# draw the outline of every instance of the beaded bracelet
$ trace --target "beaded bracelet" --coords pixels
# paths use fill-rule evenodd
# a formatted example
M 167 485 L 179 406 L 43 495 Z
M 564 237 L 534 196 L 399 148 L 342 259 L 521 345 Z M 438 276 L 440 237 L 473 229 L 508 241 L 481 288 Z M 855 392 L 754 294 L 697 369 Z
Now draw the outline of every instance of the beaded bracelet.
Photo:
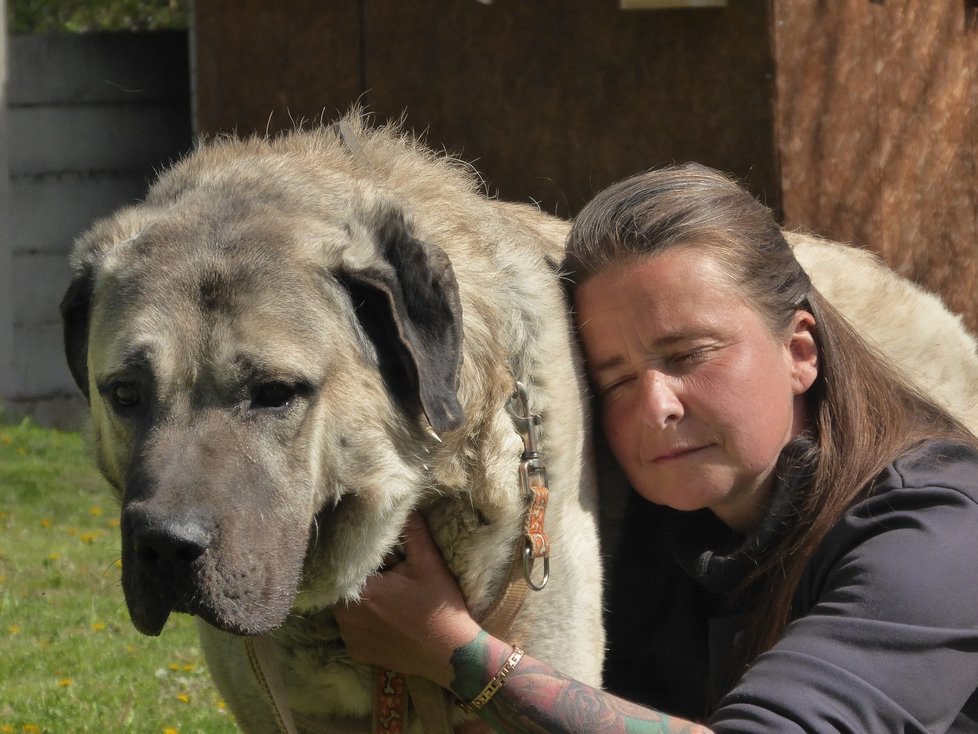
M 497 673 L 489 681 L 479 694 L 469 702 L 457 702 L 460 708 L 469 713 L 475 713 L 485 706 L 504 684 L 504 679 L 516 666 L 524 655 L 524 651 L 514 644 L 511 654 Z

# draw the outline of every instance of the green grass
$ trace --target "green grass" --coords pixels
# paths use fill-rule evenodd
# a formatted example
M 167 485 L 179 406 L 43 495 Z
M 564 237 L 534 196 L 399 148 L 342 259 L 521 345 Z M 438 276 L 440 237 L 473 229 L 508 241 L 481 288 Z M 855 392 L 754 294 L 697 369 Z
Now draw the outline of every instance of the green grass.
M 118 505 L 92 463 L 80 434 L 44 429 L 27 420 L 18 424 L 0 423 L 0 734 L 58 734 L 130 732 L 160 734 L 177 732 L 230 733 L 237 730 L 208 676 L 192 619 L 174 614 L 159 639 L 139 635 L 129 623 L 120 583 Z

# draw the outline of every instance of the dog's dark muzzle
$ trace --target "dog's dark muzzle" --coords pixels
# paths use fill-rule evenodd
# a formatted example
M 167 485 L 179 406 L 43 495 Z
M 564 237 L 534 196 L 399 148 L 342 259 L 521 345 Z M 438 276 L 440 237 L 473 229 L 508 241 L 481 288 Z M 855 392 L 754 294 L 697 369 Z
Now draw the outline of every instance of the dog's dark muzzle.
M 291 537 L 287 529 L 267 522 L 261 513 L 240 512 L 223 518 L 220 524 L 200 512 L 200 506 L 185 502 L 166 502 L 153 497 L 127 502 L 122 512 L 123 588 L 133 625 L 143 634 L 159 635 L 171 612 L 183 612 L 197 616 L 214 627 L 233 634 L 246 635 L 264 634 L 281 625 L 288 614 L 297 591 L 306 543 L 305 532 Z M 290 548 L 290 554 L 281 553 L 282 546 Z
M 133 511 L 128 526 L 135 556 L 145 574 L 164 583 L 177 581 L 189 577 L 193 564 L 208 550 L 213 534 L 201 522 L 191 519 L 155 518 L 145 512 Z
M 213 525 L 200 518 L 153 510 L 137 502 L 124 510 L 122 520 L 123 548 L 123 585 L 127 602 L 134 625 L 145 634 L 158 635 L 171 611 L 200 612 L 196 607 L 202 599 L 199 586 L 205 576 L 206 555 L 214 539 Z

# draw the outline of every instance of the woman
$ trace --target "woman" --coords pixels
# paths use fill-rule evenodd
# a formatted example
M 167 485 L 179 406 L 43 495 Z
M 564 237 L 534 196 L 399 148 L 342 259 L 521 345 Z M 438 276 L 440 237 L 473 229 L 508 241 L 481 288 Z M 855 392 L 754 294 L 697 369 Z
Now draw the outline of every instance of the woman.
M 336 613 L 344 639 L 356 659 L 431 678 L 477 709 L 483 720 L 502 732 L 587 732 L 978 731 L 978 451 L 974 437 L 951 417 L 899 379 L 812 287 L 769 212 L 738 185 L 714 171 L 694 165 L 649 172 L 609 187 L 586 206 L 573 226 L 566 252 L 578 327 L 608 446 L 636 492 L 609 590 L 611 647 L 606 682 L 620 697 L 576 683 L 478 628 L 418 517 L 406 527 L 406 560 L 368 583 L 361 603 Z

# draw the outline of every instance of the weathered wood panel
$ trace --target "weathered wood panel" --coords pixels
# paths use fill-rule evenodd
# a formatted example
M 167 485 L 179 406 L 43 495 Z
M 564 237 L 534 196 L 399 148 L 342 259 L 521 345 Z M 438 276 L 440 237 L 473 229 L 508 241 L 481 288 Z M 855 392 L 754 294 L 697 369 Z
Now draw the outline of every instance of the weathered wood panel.
M 621 12 L 614 1 L 566 0 L 545 2 L 445 3 L 430 0 L 414 3 L 407 13 L 396 3 L 368 2 L 368 76 L 373 104 L 382 115 L 395 115 L 405 107 L 412 123 L 430 126 L 430 135 L 440 143 L 479 158 L 478 167 L 506 198 L 533 199 L 552 211 L 569 216 L 605 185 L 637 171 L 677 160 L 698 160 L 746 176 L 757 189 L 775 195 L 770 100 L 772 89 L 770 52 L 767 46 L 766 3 L 746 1 L 721 9 Z
M 130 172 L 67 172 L 37 176 L 21 176 L 11 188 L 9 214 L 6 220 L 5 234 L 17 245 L 19 253 L 53 253 L 62 258 L 67 273 L 66 249 L 70 245 L 72 236 L 88 227 L 94 219 L 109 213 L 120 204 L 142 197 L 148 185 L 147 170 Z
M 93 104 L 9 107 L 7 120 L 10 149 L 9 160 L 10 174 L 15 180 L 40 175 L 59 175 L 65 172 L 139 172 L 151 174 L 155 168 L 188 148 L 190 139 L 189 109 L 186 105 L 178 106 L 164 100 L 149 102 L 135 100 L 129 104 L 105 106 Z
M 7 104 L 15 107 L 84 104 L 128 103 L 143 100 L 188 101 L 189 53 L 186 33 L 181 30 L 146 33 L 28 34 L 11 36 L 11 66 L 14 70 L 8 81 Z
M 777 122 L 781 164 L 782 204 L 786 224 L 866 246 L 881 254 L 897 271 L 940 293 L 951 308 L 962 315 L 972 330 L 978 330 L 978 45 L 973 3 L 953 1 L 868 2 L 864 0 L 800 3 L 784 0 L 774 3 L 778 103 Z
M 279 129 L 292 126 L 288 116 L 306 118 L 343 109 L 361 99 L 383 121 L 407 112 L 407 126 L 426 131 L 429 142 L 475 162 L 491 189 L 507 199 L 538 201 L 544 209 L 567 216 L 608 183 L 645 168 L 674 161 L 699 160 L 745 177 L 752 189 L 778 206 L 771 98 L 773 91 L 769 4 L 764 0 L 739 0 L 725 8 L 621 12 L 616 0 L 464 1 L 419 0 L 409 3 L 363 0 L 360 18 L 354 0 L 328 3 L 299 0 L 272 3 L 199 0 L 195 4 L 199 126 L 206 131 Z
M 12 313 L 14 302 L 12 290 L 13 282 L 12 264 L 13 254 L 10 244 L 10 237 L 1 224 L 9 218 L 9 181 L 7 160 L 8 152 L 6 142 L 6 99 L 8 83 L 8 35 L 6 31 L 6 0 L 0 0 L 0 385 L 12 385 L 14 381 L 13 350 L 14 338 L 13 319 L 4 315 Z M 0 388 L 0 398 L 7 394 L 7 390 Z
M 194 3 L 195 91 L 196 125 L 202 133 L 237 131 L 244 134 L 293 128 L 295 121 L 335 117 L 338 111 L 345 111 L 361 93 L 360 56 L 360 30 L 358 2 L 349 0 L 275 0 L 201 0 Z
M 141 197 L 154 171 L 192 146 L 189 80 L 189 49 L 185 33 L 143 34 L 40 35 L 9 37 L 9 78 L 4 106 L 8 144 L 3 181 L 9 184 L 9 214 L 0 224 L 3 230 L 0 242 L 9 290 L 5 294 L 9 307 L 0 312 L 4 341 L 0 346 L 9 360 L 10 378 L 3 383 L 1 396 L 14 411 L 34 413 L 48 422 L 72 422 L 80 402 L 62 353 L 58 305 L 69 278 L 68 251 L 74 238 L 97 217 Z
M 61 323 L 31 324 L 30 326 L 15 323 L 13 331 L 18 348 L 14 352 L 14 377 L 19 390 L 16 400 L 6 407 L 18 408 L 20 404 L 54 399 L 76 404 L 80 410 L 83 402 L 64 366 L 64 354 Z
M 13 271 L 17 277 L 13 287 L 15 297 L 11 315 L 15 328 L 22 329 L 29 334 L 38 326 L 62 326 L 57 306 L 70 280 L 70 274 L 66 257 L 61 253 L 20 252 L 14 254 L 12 261 Z M 36 361 L 35 344 L 25 345 L 15 351 L 28 363 Z M 54 363 L 59 370 L 65 367 L 63 356 Z

